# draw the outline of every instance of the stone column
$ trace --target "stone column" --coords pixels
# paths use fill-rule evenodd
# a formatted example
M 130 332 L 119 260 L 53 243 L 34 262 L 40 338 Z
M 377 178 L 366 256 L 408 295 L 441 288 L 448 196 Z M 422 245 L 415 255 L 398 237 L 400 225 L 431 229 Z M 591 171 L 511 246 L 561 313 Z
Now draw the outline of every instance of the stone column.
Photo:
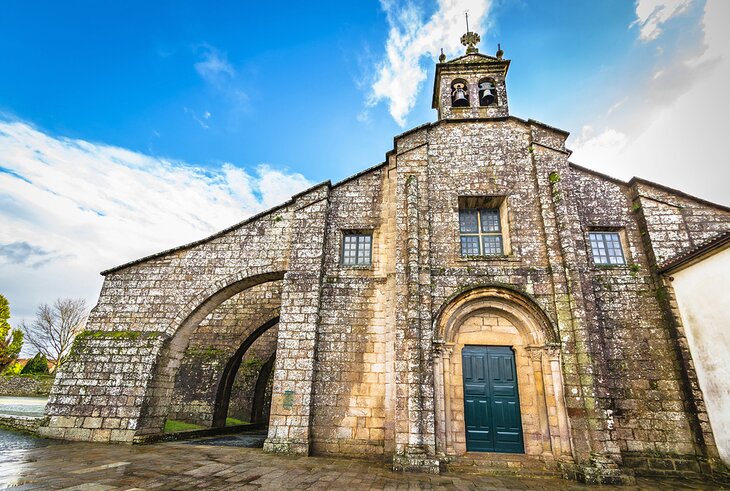
M 542 437 L 543 454 L 549 454 L 552 446 L 551 437 L 551 432 L 549 424 L 547 409 L 548 403 L 547 403 L 544 379 L 543 362 L 543 353 L 545 348 L 542 346 L 528 346 L 527 348 L 532 364 L 535 387 L 537 392 L 537 399 L 538 405 L 537 409 Z
M 321 188 L 299 197 L 292 224 L 291 249 L 287 272 L 283 278 L 281 308 L 268 437 L 264 444 L 264 450 L 270 452 L 309 455 L 313 392 L 314 372 L 323 268 L 323 259 L 329 187 Z
M 553 448 L 557 452 L 556 456 L 561 459 L 572 460 L 570 440 L 570 433 L 568 419 L 564 404 L 557 403 L 564 400 L 565 397 L 563 389 L 563 384 L 561 376 L 560 351 L 560 346 L 550 346 L 546 350 L 543 360 L 550 372 L 550 379 L 547 383 L 552 384 L 553 394 L 556 401 L 557 413 L 557 425 L 558 431 L 552 434 L 553 442 Z
M 430 313 L 424 311 L 424 292 L 421 282 L 421 226 L 419 214 L 419 176 L 415 174 L 406 175 L 403 187 L 405 202 L 399 217 L 400 232 L 405 232 L 405 249 L 399 256 L 398 275 L 400 291 L 398 301 L 399 314 L 397 320 L 396 349 L 396 447 L 393 464 L 394 470 L 412 470 L 439 473 L 440 462 L 435 456 L 433 393 L 433 384 L 427 394 L 427 372 L 432 361 L 424 352 L 431 347 L 430 332 L 424 329 L 424 325 L 430 326 Z
M 436 454 L 439 456 L 445 456 L 446 432 L 445 426 L 446 420 L 445 405 L 444 407 L 446 396 L 444 386 L 444 370 L 443 355 L 444 341 L 434 341 L 433 346 L 433 351 L 434 391 L 435 424 L 436 438 Z

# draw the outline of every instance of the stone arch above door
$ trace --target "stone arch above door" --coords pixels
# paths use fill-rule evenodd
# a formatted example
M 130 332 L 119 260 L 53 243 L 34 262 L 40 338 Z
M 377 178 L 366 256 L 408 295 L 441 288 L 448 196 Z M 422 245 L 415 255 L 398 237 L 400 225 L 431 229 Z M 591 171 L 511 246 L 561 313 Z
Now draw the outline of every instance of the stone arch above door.
M 548 317 L 532 299 L 509 289 L 495 286 L 481 286 L 462 292 L 454 297 L 440 309 L 435 319 L 434 360 L 434 375 L 436 410 L 437 451 L 442 454 L 457 456 L 466 453 L 464 398 L 461 361 L 463 347 L 467 345 L 504 346 L 512 348 L 515 354 L 525 454 L 551 459 L 572 459 L 567 413 L 565 408 L 558 337 Z

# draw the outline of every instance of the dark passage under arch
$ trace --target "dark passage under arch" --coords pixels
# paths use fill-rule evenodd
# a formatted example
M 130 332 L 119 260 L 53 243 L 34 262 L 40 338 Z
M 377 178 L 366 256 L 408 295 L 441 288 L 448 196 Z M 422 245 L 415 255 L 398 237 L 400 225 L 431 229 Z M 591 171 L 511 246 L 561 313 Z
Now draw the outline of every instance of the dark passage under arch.
M 222 427 L 226 425 L 226 419 L 228 412 L 232 387 L 243 358 L 246 352 L 258 338 L 272 327 L 278 324 L 280 316 L 276 316 L 259 327 L 247 337 L 227 363 L 221 376 L 216 395 L 213 416 L 213 427 Z M 263 401 L 259 402 L 260 407 L 259 417 L 263 413 Z M 261 375 L 260 375 L 256 385 L 257 393 Z M 271 360 L 272 365 L 269 369 L 269 374 L 273 367 L 273 356 Z M 256 414 L 252 409 L 252 417 Z M 265 364 L 261 371 L 263 375 Z M 263 382 L 265 390 L 266 382 Z M 254 402 L 258 400 L 255 397 Z M 263 400 L 263 392 L 261 397 Z

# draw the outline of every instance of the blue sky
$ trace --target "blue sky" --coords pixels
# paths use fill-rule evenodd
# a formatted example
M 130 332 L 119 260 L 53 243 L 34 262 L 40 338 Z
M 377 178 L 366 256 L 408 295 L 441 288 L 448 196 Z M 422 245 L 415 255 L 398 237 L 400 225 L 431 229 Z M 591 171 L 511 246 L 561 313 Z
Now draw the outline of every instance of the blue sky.
M 0 232 L 0 292 L 9 297 L 15 320 L 30 316 L 38 304 L 62 296 L 83 296 L 93 305 L 101 282 L 98 271 L 146 254 L 204 236 L 286 199 L 292 193 L 326 179 L 337 181 L 383 160 L 396 134 L 436 118 L 430 106 L 434 61 L 442 47 L 450 57 L 462 54 L 463 12 L 469 9 L 471 27 L 482 35 L 481 52 L 494 53 L 498 41 L 512 63 L 507 83 L 512 115 L 533 118 L 570 131 L 574 161 L 621 178 L 640 175 L 727 205 L 728 158 L 717 143 L 728 126 L 718 115 L 728 108 L 728 35 L 722 25 L 730 19 L 729 2 L 696 0 L 633 0 L 602 2 L 575 0 L 395 0 L 343 2 L 263 2 L 126 1 L 120 2 L 10 0 L 3 3 L 0 27 L 4 41 L 0 45 L 0 217 L 6 225 Z

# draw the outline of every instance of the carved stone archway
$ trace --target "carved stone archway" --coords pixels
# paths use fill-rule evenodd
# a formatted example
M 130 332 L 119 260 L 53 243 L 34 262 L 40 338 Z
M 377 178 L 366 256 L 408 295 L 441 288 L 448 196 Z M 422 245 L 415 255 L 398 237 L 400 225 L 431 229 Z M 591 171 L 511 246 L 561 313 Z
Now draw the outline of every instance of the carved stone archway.
M 464 422 L 464 402 L 461 363 L 461 350 L 466 345 L 508 346 L 514 349 L 517 374 L 525 453 L 551 460 L 572 460 L 569 424 L 564 400 L 559 339 L 549 319 L 534 301 L 522 294 L 502 287 L 484 286 L 471 289 L 455 296 L 441 308 L 435 320 L 434 359 L 437 452 L 444 456 L 458 456 L 466 453 L 466 444 Z

